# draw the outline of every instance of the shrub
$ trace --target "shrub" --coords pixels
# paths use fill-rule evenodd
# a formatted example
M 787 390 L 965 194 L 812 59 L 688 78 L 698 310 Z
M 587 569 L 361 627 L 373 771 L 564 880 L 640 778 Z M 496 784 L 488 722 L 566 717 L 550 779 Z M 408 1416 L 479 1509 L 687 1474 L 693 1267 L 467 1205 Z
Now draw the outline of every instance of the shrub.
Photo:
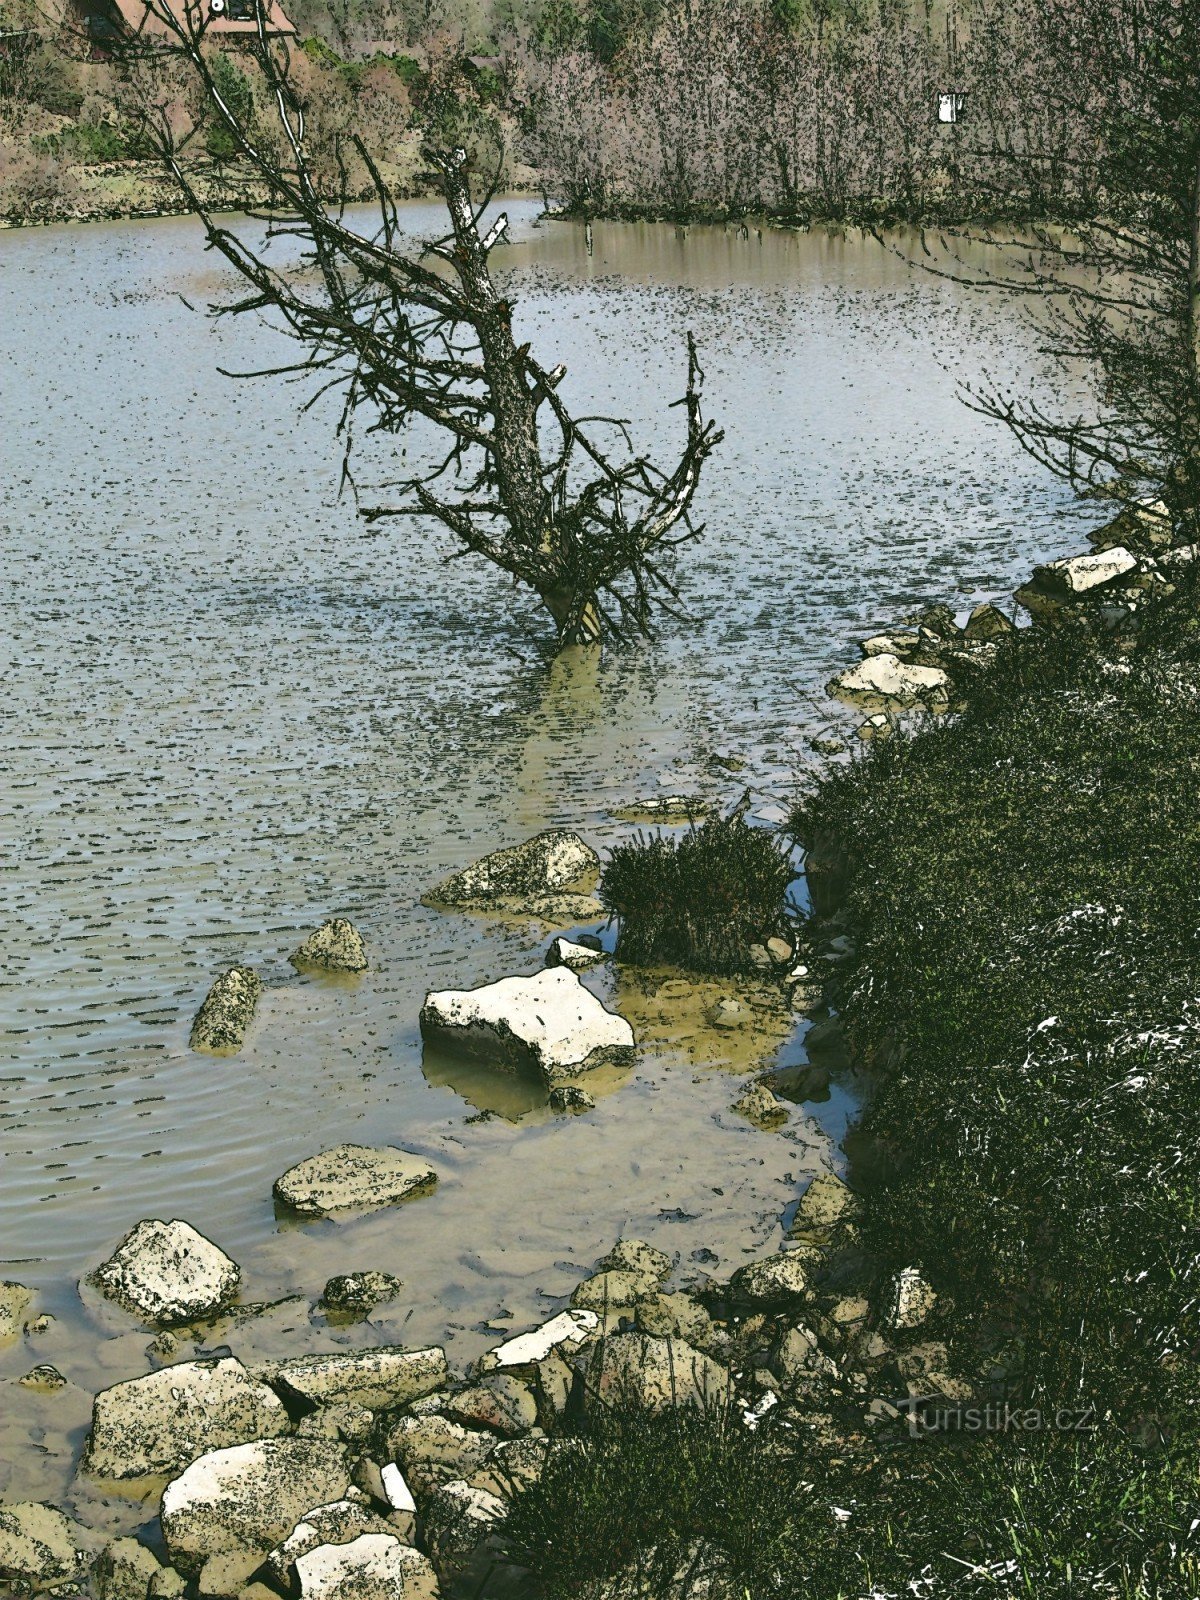
M 731 974 L 751 968 L 750 946 L 786 930 L 785 895 L 796 872 L 776 834 L 746 825 L 740 807 L 727 818 L 714 817 L 680 837 L 662 834 L 642 835 L 613 848 L 602 876 L 600 896 L 608 912 L 619 920 L 618 954 L 624 959 L 637 964 L 670 963 L 705 972 Z
M 254 110 L 253 90 L 249 78 L 228 56 L 218 53 L 212 58 L 211 69 L 216 88 L 240 126 L 248 132 L 253 132 Z M 215 160 L 223 162 L 235 159 L 239 153 L 237 143 L 228 128 L 215 114 L 205 132 L 205 148 L 208 155 Z

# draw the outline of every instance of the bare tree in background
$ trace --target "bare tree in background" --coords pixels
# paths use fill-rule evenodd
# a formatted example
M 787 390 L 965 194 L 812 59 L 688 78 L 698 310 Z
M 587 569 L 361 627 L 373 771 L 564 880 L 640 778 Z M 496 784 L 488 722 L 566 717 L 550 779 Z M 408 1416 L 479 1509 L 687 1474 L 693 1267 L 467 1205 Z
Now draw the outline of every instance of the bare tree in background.
M 633 449 L 619 419 L 572 416 L 558 391 L 566 368 L 546 369 L 514 332 L 512 303 L 493 281 L 489 257 L 506 235 L 506 217 L 483 227 L 490 194 L 477 204 L 471 191 L 472 163 L 464 144 L 428 144 L 423 153 L 449 212 L 450 233 L 421 252 L 403 247 L 395 200 L 361 138 L 349 141 L 371 176 L 379 218 L 372 230 L 360 231 L 318 189 L 305 148 L 305 116 L 285 41 L 269 34 L 263 0 L 257 0 L 257 36 L 253 48 L 278 124 L 269 131 L 237 113 L 223 92 L 206 36 L 206 13 L 196 1 L 146 0 L 147 26 L 134 49 L 145 78 L 166 55 L 189 68 L 206 117 L 225 129 L 243 160 L 270 186 L 274 207 L 266 218 L 266 243 L 283 236 L 301 240 L 307 273 L 279 267 L 245 236 L 217 220 L 190 177 L 185 152 L 195 129 L 183 134 L 151 94 L 143 94 L 141 114 L 147 136 L 217 249 L 247 284 L 247 293 L 219 314 L 261 313 L 301 345 L 302 355 L 270 373 L 313 377 L 321 391 L 341 387 L 346 482 L 355 423 L 365 411 L 371 432 L 399 433 L 422 422 L 445 439 L 436 466 L 392 484 L 397 503 L 363 508 L 369 520 L 424 515 L 451 532 L 461 555 L 478 554 L 534 592 L 553 620 L 559 646 L 648 633 L 657 609 L 676 614 L 677 591 L 665 565 L 672 548 L 699 535 L 689 515 L 703 463 L 723 437 L 701 408 L 702 374 L 690 334 L 684 412 L 687 434 L 678 462 L 665 472 Z M 616 456 L 598 440 L 605 427 L 623 454 Z
M 976 408 L 1004 423 L 1031 454 L 1084 494 L 1103 496 L 1138 511 L 1138 523 L 1161 539 L 1200 536 L 1200 0 L 1017 0 L 1029 60 L 1010 62 L 1020 82 L 1009 98 L 1028 109 L 1002 129 L 984 124 L 972 136 L 977 166 L 989 166 L 1008 199 L 1024 193 L 1028 216 L 1044 213 L 1047 194 L 1066 225 L 1017 230 L 967 226 L 956 237 L 1000 247 L 1002 267 L 981 274 L 964 261 L 950 272 L 960 280 L 1030 294 L 1046 334 L 1045 350 L 1068 370 L 1096 375 L 1095 403 L 1077 415 L 999 389 L 974 395 Z M 1162 499 L 1164 510 L 1146 509 L 1146 500 Z

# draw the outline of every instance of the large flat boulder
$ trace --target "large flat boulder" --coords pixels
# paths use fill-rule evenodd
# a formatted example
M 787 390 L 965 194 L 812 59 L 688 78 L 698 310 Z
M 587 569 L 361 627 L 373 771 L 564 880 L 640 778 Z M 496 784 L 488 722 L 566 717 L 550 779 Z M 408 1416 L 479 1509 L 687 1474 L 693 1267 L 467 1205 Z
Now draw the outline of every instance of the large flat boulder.
M 222 973 L 211 986 L 194 1020 L 190 1036 L 192 1050 L 222 1055 L 233 1054 L 240 1049 L 263 988 L 262 980 L 254 969 L 248 966 L 235 966 Z
M 318 1406 L 353 1405 L 373 1410 L 406 1405 L 447 1385 L 449 1374 L 445 1354 L 439 1347 L 414 1350 L 388 1347 L 362 1350 L 348 1350 L 305 1356 L 274 1363 L 262 1369 L 262 1375 L 288 1395 Z
M 439 1592 L 435 1571 L 426 1556 L 393 1534 L 365 1533 L 349 1543 L 321 1545 L 298 1558 L 295 1563 L 296 1583 L 301 1600 L 438 1600 Z
M 830 693 L 862 705 L 890 705 L 898 707 L 926 706 L 935 709 L 948 705 L 951 683 L 948 675 L 942 668 L 916 665 L 902 661 L 897 655 L 886 651 L 872 656 L 833 677 L 828 686 Z
M 283 1174 L 274 1184 L 275 1199 L 300 1214 L 317 1216 L 344 1210 L 381 1208 L 431 1190 L 437 1182 L 437 1173 L 424 1158 L 393 1146 L 378 1147 L 344 1144 L 303 1160 Z
M 211 1558 L 241 1557 L 248 1561 L 260 1561 L 279 1545 L 311 1508 L 345 1498 L 352 1482 L 342 1449 L 326 1439 L 288 1438 L 261 1440 L 205 1454 L 168 1485 L 161 1500 L 160 1522 L 172 1563 L 187 1577 L 196 1577 Z
M 423 1036 L 437 1044 L 537 1075 L 547 1086 L 603 1064 L 630 1061 L 636 1041 L 628 1021 L 607 1009 L 567 967 L 553 967 L 529 977 L 511 977 L 471 990 L 434 992 L 427 995 L 420 1017 Z
M 94 1477 L 126 1479 L 175 1474 L 203 1454 L 253 1440 L 281 1437 L 292 1431 L 283 1403 L 269 1386 L 251 1375 L 239 1360 L 225 1359 L 183 1362 L 113 1386 L 100 1392 L 94 1400 L 92 1426 L 81 1465 Z
M 95 1281 L 104 1293 L 155 1325 L 170 1325 L 209 1318 L 232 1304 L 238 1294 L 241 1269 L 210 1240 L 182 1220 L 147 1219 L 139 1222 L 95 1273 Z
M 435 904 L 462 906 L 484 906 L 508 899 L 521 899 L 550 893 L 564 888 L 598 869 L 599 860 L 595 852 L 576 834 L 563 830 L 548 830 L 519 845 L 497 851 L 443 881 L 427 898 Z

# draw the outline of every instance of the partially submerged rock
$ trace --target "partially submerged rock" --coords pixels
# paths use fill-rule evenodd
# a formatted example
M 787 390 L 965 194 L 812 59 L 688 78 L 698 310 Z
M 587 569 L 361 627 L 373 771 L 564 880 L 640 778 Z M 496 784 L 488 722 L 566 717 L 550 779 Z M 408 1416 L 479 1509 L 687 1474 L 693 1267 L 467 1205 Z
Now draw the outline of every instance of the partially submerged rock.
M 439 1593 L 435 1571 L 426 1556 L 391 1533 L 365 1533 L 349 1543 L 321 1545 L 295 1560 L 295 1580 L 301 1600 L 438 1600 Z
M 221 1054 L 230 1054 L 240 1050 L 263 988 L 262 980 L 254 969 L 248 966 L 234 966 L 220 975 L 212 985 L 194 1020 L 190 1036 L 192 1050 Z
M 813 1179 L 800 1201 L 791 1229 L 793 1237 L 807 1233 L 817 1236 L 823 1236 L 839 1223 L 849 1220 L 859 1215 L 861 1208 L 859 1200 L 841 1179 L 830 1173 L 822 1173 Z
M 634 1056 L 635 1040 L 629 1023 L 606 1008 L 567 967 L 547 968 L 532 977 L 511 977 L 472 990 L 429 993 L 421 1012 L 421 1030 L 426 1038 L 456 1050 L 536 1074 L 547 1085 L 606 1063 L 626 1062 Z
M 287 1395 L 320 1407 L 352 1404 L 373 1411 L 407 1404 L 444 1387 L 449 1377 L 444 1350 L 434 1347 L 414 1350 L 388 1347 L 364 1350 L 350 1350 L 304 1356 L 270 1364 L 262 1369 L 263 1375 Z
M 600 1270 L 619 1270 L 637 1273 L 657 1283 L 661 1283 L 671 1271 L 672 1259 L 663 1251 L 637 1238 L 621 1238 L 598 1265 Z
M 59 1370 L 50 1364 L 39 1364 L 31 1369 L 17 1380 L 22 1387 L 47 1392 L 55 1391 L 65 1387 L 68 1381 Z
M 982 603 L 973 609 L 963 632 L 967 642 L 992 642 L 1006 637 L 1016 631 L 1016 624 L 993 603 Z
M 347 1313 L 365 1313 L 384 1301 L 396 1298 L 403 1287 L 402 1280 L 388 1273 L 374 1270 L 338 1275 L 328 1280 L 322 1293 L 320 1304 L 324 1309 Z
M 19 1283 L 4 1279 L 0 1284 L 0 1342 L 17 1337 L 22 1331 L 25 1315 L 33 1301 L 33 1292 Z
M 367 970 L 368 962 L 365 943 L 360 933 L 348 919 L 334 918 L 327 921 L 304 942 L 288 959 L 299 970 L 321 970 L 334 972 L 357 973 Z
M 288 1170 L 274 1184 L 275 1199 L 302 1215 L 317 1216 L 343 1210 L 380 1208 L 429 1191 L 437 1183 L 437 1174 L 424 1158 L 392 1146 L 378 1147 L 345 1144 L 305 1159 Z
M 87 1564 L 86 1531 L 53 1506 L 35 1502 L 0 1503 L 0 1579 L 29 1583 L 39 1588 L 81 1577 Z
M 596 1108 L 596 1100 L 590 1093 L 574 1084 L 565 1084 L 551 1088 L 549 1095 L 549 1104 L 551 1109 L 558 1112 L 578 1113 Z
M 585 1405 L 589 1408 L 617 1404 L 658 1412 L 677 1407 L 708 1408 L 727 1404 L 732 1394 L 732 1379 L 727 1369 L 681 1339 L 656 1337 L 637 1332 L 612 1335 L 580 1358 L 585 1372 Z
M 749 1087 L 733 1105 L 733 1110 L 758 1126 L 767 1129 L 782 1127 L 788 1121 L 789 1112 L 765 1084 L 757 1082 Z
M 707 802 L 695 796 L 675 794 L 663 796 L 652 796 L 614 810 L 611 814 L 618 819 L 627 821 L 656 820 L 686 821 L 702 818 L 711 809 Z
M 235 1302 L 241 1280 L 241 1269 L 211 1241 L 184 1221 L 148 1219 L 139 1222 L 95 1274 L 95 1281 L 104 1293 L 153 1324 L 170 1325 L 210 1318 Z
M 840 673 L 828 684 L 829 692 L 861 704 L 890 704 L 901 707 L 921 705 L 936 709 L 948 705 L 951 683 L 948 674 L 941 668 L 916 665 L 904 662 L 894 654 L 881 652 Z
M 91 1430 L 81 1466 L 96 1477 L 119 1479 L 169 1475 L 183 1469 L 202 1454 L 252 1440 L 280 1437 L 292 1431 L 288 1415 L 278 1396 L 234 1358 L 179 1363 L 101 1391 L 94 1400 Z
M 343 1499 L 352 1484 L 342 1449 L 330 1441 L 314 1439 L 292 1438 L 262 1440 L 203 1455 L 165 1488 L 159 1518 L 172 1563 L 187 1577 L 197 1577 L 210 1558 L 232 1555 L 258 1563 L 285 1538 L 311 1507 Z
M 604 951 L 599 939 L 576 942 L 561 936 L 552 941 L 544 959 L 547 967 L 565 967 L 573 971 L 586 970 L 604 960 Z
M 447 879 L 426 897 L 435 904 L 459 906 L 484 906 L 508 899 L 539 896 L 563 889 L 599 868 L 599 857 L 577 834 L 562 830 L 547 830 L 522 844 L 497 851 Z

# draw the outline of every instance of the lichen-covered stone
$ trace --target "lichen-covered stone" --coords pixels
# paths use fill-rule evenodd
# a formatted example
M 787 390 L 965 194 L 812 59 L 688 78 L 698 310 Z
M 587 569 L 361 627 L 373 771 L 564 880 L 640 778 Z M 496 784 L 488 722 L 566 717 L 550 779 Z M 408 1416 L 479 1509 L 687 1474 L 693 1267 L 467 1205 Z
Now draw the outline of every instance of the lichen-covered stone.
M 323 1308 L 345 1313 L 362 1313 L 385 1301 L 396 1298 L 403 1287 L 402 1279 L 382 1271 L 369 1270 L 361 1272 L 339 1275 L 327 1280 L 320 1302 Z
M 240 1049 L 263 988 L 262 980 L 253 968 L 246 966 L 235 966 L 222 973 L 213 983 L 194 1020 L 190 1036 L 190 1045 L 193 1050 L 219 1054 L 231 1054 Z
M 819 1253 L 813 1250 L 798 1249 L 746 1265 L 733 1274 L 729 1287 L 732 1298 L 760 1307 L 772 1307 L 807 1298 L 810 1292 L 810 1271 L 820 1260 Z
M 210 1240 L 182 1220 L 147 1219 L 137 1224 L 94 1276 L 101 1291 L 154 1324 L 168 1325 L 208 1318 L 232 1304 L 237 1297 L 241 1277 L 240 1268 Z
M 927 1319 L 937 1300 L 936 1292 L 916 1267 L 907 1267 L 900 1270 L 890 1282 L 884 1313 L 885 1325 L 896 1331 L 907 1331 L 919 1326 Z
M 367 970 L 368 960 L 365 943 L 360 933 L 350 921 L 344 918 L 334 918 L 327 921 L 306 940 L 288 959 L 299 971 L 316 970 L 350 973 L 358 973 Z
M 303 1215 L 317 1216 L 344 1210 L 381 1208 L 430 1191 L 438 1181 L 435 1169 L 421 1156 L 390 1146 L 378 1147 L 344 1144 L 303 1160 L 284 1173 L 274 1184 L 275 1199 Z
M 35 1586 L 50 1585 L 81 1576 L 87 1562 L 86 1531 L 53 1506 L 35 1502 L 0 1503 L 0 1579 L 24 1581 Z
M 552 1087 L 549 1092 L 548 1103 L 551 1109 L 557 1112 L 580 1113 L 595 1108 L 597 1101 L 589 1092 L 574 1084 L 563 1084 Z
M 401 1541 L 395 1534 L 364 1534 L 347 1544 L 323 1545 L 298 1558 L 294 1566 L 300 1600 L 439 1600 L 436 1574 L 426 1555 Z
M 528 1384 L 512 1374 L 499 1371 L 485 1375 L 480 1381 L 455 1394 L 446 1406 L 446 1415 L 468 1427 L 485 1428 L 509 1436 L 525 1434 L 537 1424 L 537 1407 L 533 1393 Z
M 21 1333 L 25 1315 L 33 1300 L 33 1292 L 19 1283 L 4 1279 L 0 1284 L 0 1342 L 11 1340 Z
M 267 1558 L 265 1565 L 277 1584 L 287 1592 L 296 1587 L 295 1563 L 302 1556 L 324 1545 L 340 1545 L 349 1543 L 366 1533 L 396 1536 L 396 1530 L 368 1507 L 355 1500 L 343 1499 L 309 1510 Z
M 263 1376 L 287 1394 L 319 1406 L 351 1405 L 376 1410 L 405 1405 L 442 1387 L 449 1380 L 445 1352 L 438 1347 L 410 1350 L 394 1346 L 363 1350 L 349 1350 L 310 1355 L 270 1364 L 261 1369 Z
M 498 1442 L 494 1434 L 467 1428 L 441 1415 L 409 1416 L 401 1418 L 390 1431 L 387 1438 L 388 1450 L 400 1467 L 406 1480 L 419 1494 L 427 1492 L 439 1483 L 469 1477 L 487 1462 Z
M 595 852 L 575 834 L 564 830 L 548 830 L 521 844 L 494 852 L 445 880 L 427 897 L 435 903 L 450 905 L 485 905 L 505 898 L 543 895 L 562 889 L 598 869 L 599 860 Z
M 753 1083 L 733 1105 L 733 1111 L 762 1128 L 780 1128 L 789 1120 L 789 1110 L 764 1083 Z
M 163 1569 L 152 1551 L 136 1539 L 123 1536 L 112 1541 L 103 1552 L 96 1565 L 96 1585 L 98 1600 L 147 1600 L 152 1582 Z
M 669 1275 L 672 1264 L 671 1257 L 664 1252 L 635 1237 L 619 1240 L 599 1264 L 599 1270 L 618 1270 L 638 1273 L 660 1282 Z
M 180 1471 L 202 1454 L 253 1440 L 281 1437 L 291 1432 L 291 1423 L 279 1397 L 234 1358 L 177 1363 L 101 1391 L 94 1400 L 92 1425 L 83 1460 L 83 1469 L 95 1477 L 120 1479 L 167 1475 Z
M 256 1441 L 203 1455 L 168 1485 L 161 1500 L 160 1521 L 172 1563 L 187 1577 L 197 1577 L 211 1558 L 263 1559 L 285 1538 L 310 1508 L 345 1498 L 351 1482 L 344 1451 L 331 1441 L 295 1438 Z
M 585 1405 L 590 1409 L 618 1404 L 659 1412 L 674 1408 L 696 1407 L 703 1409 L 727 1404 L 733 1391 L 729 1370 L 681 1339 L 652 1337 L 636 1331 L 611 1336 L 578 1358 L 583 1365 Z

